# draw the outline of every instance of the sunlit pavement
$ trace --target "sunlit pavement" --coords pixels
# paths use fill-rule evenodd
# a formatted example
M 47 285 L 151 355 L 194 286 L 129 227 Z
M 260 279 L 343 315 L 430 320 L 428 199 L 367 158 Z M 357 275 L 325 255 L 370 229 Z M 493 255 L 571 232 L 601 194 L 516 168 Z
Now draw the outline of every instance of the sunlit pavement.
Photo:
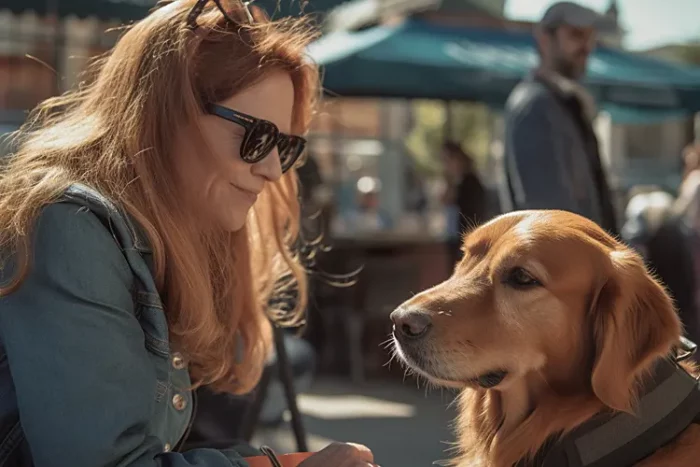
M 376 460 L 381 467 L 415 467 L 430 466 L 434 461 L 445 460 L 448 456 L 446 451 L 454 439 L 450 426 L 455 414 L 454 408 L 448 406 L 454 397 L 454 393 L 447 391 L 419 389 L 411 378 L 404 383 L 393 381 L 368 383 L 361 385 L 353 385 L 345 381 L 325 379 L 316 382 L 310 392 L 300 395 L 299 402 L 308 434 L 309 449 L 314 451 L 322 448 L 332 441 L 353 441 L 367 445 L 373 450 Z M 255 435 L 254 444 L 267 444 L 279 452 L 290 452 L 296 450 L 293 433 L 287 424 L 279 428 L 261 430 Z

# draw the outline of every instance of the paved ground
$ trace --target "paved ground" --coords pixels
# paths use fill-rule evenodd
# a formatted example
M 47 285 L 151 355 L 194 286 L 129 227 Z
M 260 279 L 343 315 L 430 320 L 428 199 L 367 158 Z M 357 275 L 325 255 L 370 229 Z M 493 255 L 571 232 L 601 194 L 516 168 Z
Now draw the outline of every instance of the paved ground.
M 318 450 L 334 440 L 359 442 L 368 446 L 373 450 L 377 462 L 383 467 L 423 467 L 448 457 L 445 451 L 454 438 L 449 427 L 454 416 L 454 408 L 448 406 L 454 397 L 453 393 L 436 390 L 426 393 L 424 388 L 417 388 L 416 382 L 409 378 L 403 384 L 394 381 L 369 383 L 354 386 L 345 381 L 324 379 L 316 382 L 308 393 L 300 395 L 300 408 L 304 414 L 310 450 Z M 280 452 L 290 452 L 295 450 L 293 436 L 288 426 L 272 430 L 262 430 L 257 433 L 253 444 L 267 444 Z

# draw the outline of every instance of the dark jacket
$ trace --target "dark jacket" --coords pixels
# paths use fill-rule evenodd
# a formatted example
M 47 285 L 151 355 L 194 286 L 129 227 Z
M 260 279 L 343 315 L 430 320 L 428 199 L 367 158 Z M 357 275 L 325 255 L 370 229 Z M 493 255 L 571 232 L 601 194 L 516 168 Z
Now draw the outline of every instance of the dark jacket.
M 700 330 L 696 300 L 696 292 L 697 274 L 695 270 L 694 259 L 695 252 L 693 246 L 697 240 L 693 231 L 684 223 L 682 218 L 677 214 L 669 212 L 660 224 L 651 228 L 642 212 L 628 219 L 622 229 L 622 237 L 624 241 L 641 253 L 645 259 L 648 267 L 658 280 L 662 282 L 673 299 L 680 318 L 683 323 L 686 337 L 698 343 L 700 338 Z
M 456 188 L 456 196 L 455 203 L 459 211 L 459 228 L 461 233 L 471 230 L 474 226 L 479 225 L 487 220 L 487 196 L 486 191 L 477 174 L 473 173 L 469 173 L 462 178 Z
M 505 115 L 505 197 L 515 210 L 528 209 L 559 209 L 577 213 L 594 221 L 611 233 L 617 234 L 618 229 L 612 196 L 602 166 L 597 139 L 589 120 L 578 97 L 533 74 L 515 88 L 507 101 Z
M 43 209 L 34 228 L 31 270 L 19 289 L 0 300 L 0 466 L 69 466 L 73 467 L 134 466 L 144 467 L 169 466 L 248 467 L 238 451 L 202 449 L 181 453 L 173 452 L 187 432 L 193 409 L 191 383 L 186 362 L 169 343 L 166 316 L 149 267 L 151 252 L 142 233 L 103 197 L 86 187 L 72 186 L 61 201 Z M 13 266 L 10 262 L 3 271 L 5 281 Z
M 672 216 L 663 223 L 650 237 L 646 245 L 647 257 L 650 268 L 667 288 L 674 301 L 680 317 L 683 323 L 686 336 L 697 343 L 699 336 L 697 309 L 695 301 L 696 293 L 695 287 L 696 281 L 696 275 L 693 262 L 692 238 L 693 234 L 677 216 Z

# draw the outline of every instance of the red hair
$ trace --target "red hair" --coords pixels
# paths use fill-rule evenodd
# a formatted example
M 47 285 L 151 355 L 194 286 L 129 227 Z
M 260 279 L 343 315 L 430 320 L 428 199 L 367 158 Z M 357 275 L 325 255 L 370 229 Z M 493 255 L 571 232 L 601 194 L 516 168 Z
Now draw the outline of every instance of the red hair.
M 299 320 L 306 304 L 306 283 L 304 271 L 292 246 L 298 235 L 299 215 L 295 170 L 287 173 L 277 182 L 267 184 L 241 232 L 202 235 L 191 215 L 178 210 L 174 170 L 170 158 L 175 132 L 202 112 L 203 103 L 223 100 L 254 84 L 273 71 L 281 70 L 290 74 L 295 92 L 292 132 L 301 135 L 307 130 L 318 92 L 318 69 L 304 57 L 306 47 L 315 35 L 304 19 L 266 20 L 259 13 L 250 25 L 241 4 L 231 14 L 237 22 L 229 23 L 212 3 L 198 18 L 199 29 L 188 29 L 185 19 L 195 2 L 182 0 L 165 4 L 128 29 L 109 53 L 94 63 L 95 78 L 81 89 L 43 102 L 18 134 L 20 146 L 4 166 L 0 178 L 0 247 L 28 248 L 28 235 L 42 207 L 56 200 L 70 184 L 78 182 L 93 187 L 125 209 L 146 231 L 154 251 L 154 275 L 163 299 L 170 326 L 171 345 L 189 358 L 194 385 L 209 384 L 220 390 L 239 393 L 248 391 L 257 383 L 270 345 L 268 301 L 276 294 L 294 287 L 297 300 L 288 320 Z M 11 285 L 0 292 L 11 293 L 21 282 L 29 266 L 25 263 Z

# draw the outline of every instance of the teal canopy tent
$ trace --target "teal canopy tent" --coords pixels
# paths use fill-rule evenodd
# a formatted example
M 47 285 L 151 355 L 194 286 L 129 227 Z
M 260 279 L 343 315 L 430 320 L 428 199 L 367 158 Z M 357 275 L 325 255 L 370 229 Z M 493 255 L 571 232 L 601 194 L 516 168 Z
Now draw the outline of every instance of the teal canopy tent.
M 635 125 L 644 125 L 657 124 L 663 122 L 675 120 L 686 120 L 692 117 L 692 113 L 683 109 L 659 109 L 639 107 L 623 106 L 610 103 L 605 103 L 600 109 L 608 114 L 613 122 L 620 124 Z
M 288 16 L 311 15 L 317 16 L 324 14 L 346 0 L 256 0 L 254 4 L 262 8 L 273 18 L 278 18 Z
M 502 106 L 514 85 L 537 65 L 538 58 L 533 37 L 529 33 L 491 29 L 458 28 L 432 24 L 418 19 L 410 19 L 396 25 L 380 26 L 356 32 L 336 32 L 321 38 L 309 48 L 310 57 L 324 67 L 324 86 L 329 92 L 345 96 L 421 98 L 452 100 L 472 100 Z M 700 69 L 677 65 L 626 52 L 600 47 L 589 60 L 587 82 L 591 90 L 600 101 L 621 105 L 666 109 L 700 110 Z

